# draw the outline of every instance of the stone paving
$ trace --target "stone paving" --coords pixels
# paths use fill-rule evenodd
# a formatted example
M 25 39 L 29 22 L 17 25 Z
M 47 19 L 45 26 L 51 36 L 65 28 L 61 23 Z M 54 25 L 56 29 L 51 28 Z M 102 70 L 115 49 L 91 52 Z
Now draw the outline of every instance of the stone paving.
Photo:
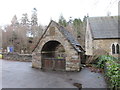
M 38 69 L 35 69 L 31 67 L 31 62 L 24 62 L 14 61 L 0 60 L 0 63 L 2 63 L 2 65 L 0 65 L 0 70 L 2 67 L 2 87 L 5 88 L 74 88 L 76 87 L 72 84 L 75 83 L 80 83 L 82 84 L 82 88 L 106 88 L 106 84 L 102 74 L 100 73 L 96 73 L 92 72 L 87 68 L 82 69 L 82 71 L 80 72 L 69 72 L 51 71 L 42 71 Z M 0 72 L 1 74 L 1 70 Z

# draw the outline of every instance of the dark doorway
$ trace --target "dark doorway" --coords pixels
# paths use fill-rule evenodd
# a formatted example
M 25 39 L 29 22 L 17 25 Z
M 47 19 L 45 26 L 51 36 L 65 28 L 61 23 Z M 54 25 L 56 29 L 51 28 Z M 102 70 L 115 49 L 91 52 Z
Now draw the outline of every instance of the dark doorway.
M 46 43 L 43 47 L 41 52 L 42 66 L 43 69 L 52 70 L 65 70 L 65 50 L 63 46 L 61 45 L 62 44 L 57 41 L 50 41 Z

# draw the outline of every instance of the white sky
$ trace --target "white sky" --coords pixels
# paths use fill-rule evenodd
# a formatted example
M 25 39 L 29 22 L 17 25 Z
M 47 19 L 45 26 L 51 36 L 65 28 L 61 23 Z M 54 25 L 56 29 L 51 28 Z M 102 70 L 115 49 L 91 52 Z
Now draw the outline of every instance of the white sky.
M 81 19 L 88 13 L 90 17 L 102 16 L 106 16 L 108 11 L 110 11 L 112 16 L 117 15 L 118 15 L 118 1 L 120 1 L 120 0 L 0 0 L 0 25 L 9 24 L 11 23 L 11 20 L 14 15 L 16 14 L 19 21 L 23 13 L 28 13 L 28 16 L 31 17 L 32 9 L 35 8 L 37 9 L 38 17 L 38 23 L 42 24 L 43 25 L 47 25 L 49 22 L 51 18 L 56 21 L 58 21 L 59 17 L 62 14 L 68 21 L 69 17 L 77 18 L 81 18 Z

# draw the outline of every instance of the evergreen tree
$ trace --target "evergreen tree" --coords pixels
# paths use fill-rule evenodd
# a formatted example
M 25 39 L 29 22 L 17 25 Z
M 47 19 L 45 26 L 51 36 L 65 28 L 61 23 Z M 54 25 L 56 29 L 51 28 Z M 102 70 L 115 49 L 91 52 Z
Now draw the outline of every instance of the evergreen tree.
M 64 17 L 63 16 L 62 14 L 59 18 L 59 19 L 58 23 L 63 26 L 66 27 L 67 25 L 67 23 Z
M 15 26 L 19 24 L 18 19 L 17 21 L 17 16 L 15 14 L 11 21 L 12 25 Z
M 35 8 L 33 8 L 33 9 L 32 13 L 33 11 L 31 19 L 31 24 L 32 26 L 37 25 L 38 25 L 38 21 L 37 14 L 37 9 Z
M 21 23 L 23 25 L 28 25 L 29 24 L 28 15 L 29 14 L 26 13 L 22 14 Z
M 74 28 L 77 33 L 77 37 L 79 42 L 80 42 L 83 47 L 85 46 L 85 34 L 84 21 L 81 21 L 81 19 L 77 19 L 77 18 L 73 20 L 73 24 Z
M 81 36 L 80 35 L 81 32 L 80 32 L 82 28 L 82 24 L 83 24 L 81 20 L 82 19 L 74 19 L 73 22 L 74 27 L 77 32 L 77 36 Z

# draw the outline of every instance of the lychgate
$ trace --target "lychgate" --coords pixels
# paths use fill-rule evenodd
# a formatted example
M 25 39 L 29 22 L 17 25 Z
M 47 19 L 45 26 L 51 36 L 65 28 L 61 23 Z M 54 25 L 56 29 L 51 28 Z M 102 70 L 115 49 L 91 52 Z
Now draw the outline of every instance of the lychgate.
M 78 41 L 73 37 L 71 33 L 62 26 L 61 26 L 57 23 L 53 21 L 50 22 L 50 23 L 39 40 L 36 46 L 33 51 L 32 67 L 37 68 L 49 70 L 54 70 L 71 71 L 80 71 L 81 63 L 81 57 L 84 53 L 84 49 L 83 49 Z

